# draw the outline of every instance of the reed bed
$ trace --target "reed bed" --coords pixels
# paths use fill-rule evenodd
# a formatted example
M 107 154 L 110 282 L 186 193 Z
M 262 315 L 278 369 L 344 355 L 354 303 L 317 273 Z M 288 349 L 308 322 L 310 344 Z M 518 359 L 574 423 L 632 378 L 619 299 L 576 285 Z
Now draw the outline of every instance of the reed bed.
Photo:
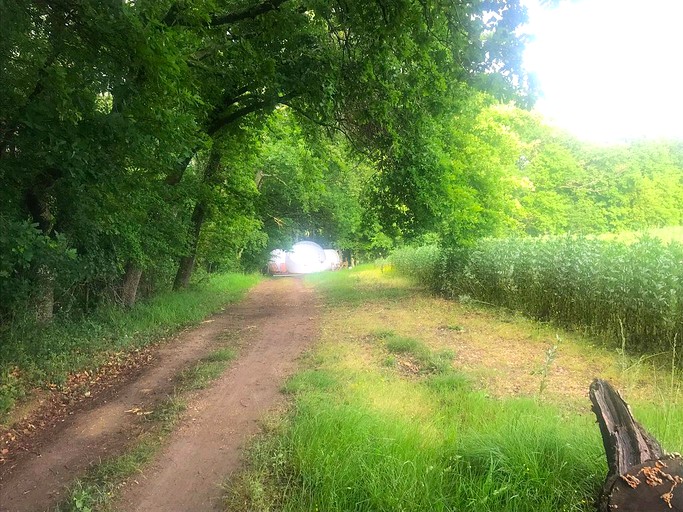
M 469 248 L 442 249 L 434 247 L 404 248 L 393 253 L 390 260 L 396 271 L 413 278 L 448 297 L 483 302 L 521 312 L 537 320 L 554 322 L 565 327 L 578 329 L 641 353 L 672 352 L 680 364 L 680 347 L 683 330 L 683 243 L 665 242 L 655 238 L 643 238 L 631 244 L 619 241 L 571 237 L 554 238 L 530 238 L 486 239 Z

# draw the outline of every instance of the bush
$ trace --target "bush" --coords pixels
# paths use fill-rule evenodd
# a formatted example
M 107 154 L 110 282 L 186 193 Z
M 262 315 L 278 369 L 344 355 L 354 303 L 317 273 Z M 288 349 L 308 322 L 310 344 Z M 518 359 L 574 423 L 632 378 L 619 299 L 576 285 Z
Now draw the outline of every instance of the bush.
M 405 247 L 394 251 L 388 259 L 394 269 L 400 273 L 410 277 L 421 283 L 431 288 L 437 287 L 437 280 L 439 273 L 441 253 L 438 247 L 434 245 L 419 247 Z

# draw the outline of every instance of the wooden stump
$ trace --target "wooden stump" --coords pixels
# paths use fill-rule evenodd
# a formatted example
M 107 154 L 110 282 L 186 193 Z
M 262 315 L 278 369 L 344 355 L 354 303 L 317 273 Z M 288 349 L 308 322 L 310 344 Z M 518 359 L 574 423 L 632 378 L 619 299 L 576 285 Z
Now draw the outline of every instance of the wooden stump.
M 599 509 L 603 512 L 628 511 L 632 512 L 683 511 L 683 460 L 679 456 L 666 454 L 657 440 L 644 429 L 633 417 L 627 404 L 608 382 L 596 378 L 591 385 L 589 394 L 600 429 L 609 469 L 599 503 Z
M 683 461 L 680 457 L 666 460 L 648 461 L 633 467 L 624 475 L 617 479 L 611 487 L 607 510 L 623 512 L 672 511 L 683 511 Z

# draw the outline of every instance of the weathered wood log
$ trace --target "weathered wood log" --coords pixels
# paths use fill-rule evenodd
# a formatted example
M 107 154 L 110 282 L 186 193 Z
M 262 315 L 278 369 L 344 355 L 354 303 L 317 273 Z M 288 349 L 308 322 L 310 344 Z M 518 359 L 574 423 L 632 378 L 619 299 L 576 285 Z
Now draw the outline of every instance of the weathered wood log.
M 596 378 L 591 385 L 589 394 L 600 429 L 608 465 L 608 473 L 599 502 L 600 512 L 631 511 L 636 512 L 683 511 L 683 460 L 680 456 L 667 454 L 656 439 L 643 428 L 634 418 L 627 404 L 608 382 Z

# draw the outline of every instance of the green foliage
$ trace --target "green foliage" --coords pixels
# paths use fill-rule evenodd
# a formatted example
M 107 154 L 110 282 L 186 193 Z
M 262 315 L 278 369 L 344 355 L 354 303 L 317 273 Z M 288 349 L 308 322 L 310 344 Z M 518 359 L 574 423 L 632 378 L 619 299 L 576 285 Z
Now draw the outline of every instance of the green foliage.
M 433 1 L 348 3 L 341 9 L 321 0 L 303 5 L 297 0 L 246 5 L 240 2 L 104 2 L 84 0 L 76 4 L 8 1 L 2 4 L 1 42 L 0 189 L 0 317 L 4 323 L 50 298 L 55 313 L 83 313 L 102 303 L 120 302 L 128 268 L 143 270 L 142 296 L 167 288 L 179 259 L 209 271 L 261 268 L 269 251 L 305 237 L 374 258 L 406 243 L 468 245 L 478 238 L 513 231 L 537 234 L 634 229 L 683 223 L 682 145 L 670 143 L 635 143 L 625 148 L 591 148 L 548 128 L 530 114 L 477 92 L 527 105 L 532 96 L 519 65 L 523 41 L 514 34 L 526 15 L 518 0 L 455 4 Z
M 256 204 L 257 214 L 263 223 L 263 230 L 269 242 L 261 249 L 288 248 L 295 242 L 303 238 L 313 239 L 326 246 L 332 245 L 339 249 L 358 249 L 358 232 L 363 210 L 360 197 L 364 181 L 372 170 L 367 160 L 354 153 L 346 142 L 338 137 L 328 138 L 311 124 L 300 124 L 289 109 L 282 109 L 273 115 L 261 135 L 258 158 L 255 164 L 257 185 L 259 194 Z M 258 255 L 263 263 L 264 258 L 260 251 Z M 245 256 L 256 259 L 254 254 Z
M 369 185 L 365 226 L 379 225 L 391 241 L 380 246 L 385 250 L 403 244 L 424 245 L 428 243 L 466 245 L 483 236 L 503 236 L 515 233 L 532 235 L 583 234 L 661 227 L 683 223 L 683 186 L 682 145 L 672 142 L 634 142 L 628 146 L 592 147 L 545 125 L 541 119 L 510 104 L 497 103 L 487 96 L 470 91 L 460 97 L 454 112 L 444 112 L 441 117 L 420 121 L 418 133 L 403 139 L 405 146 L 397 145 L 389 157 L 381 161 Z
M 467 249 L 445 251 L 425 262 L 420 249 L 406 249 L 397 254 L 394 266 L 399 273 L 404 273 L 451 297 L 467 298 L 509 308 L 543 321 L 551 320 L 565 326 L 583 329 L 617 343 L 624 339 L 628 349 L 651 353 L 670 351 L 673 343 L 682 338 L 683 314 L 683 275 L 680 263 L 683 257 L 683 245 L 677 242 L 665 243 L 659 240 L 645 237 L 633 243 L 574 237 L 516 239 L 486 239 Z
M 454 102 L 470 88 L 490 90 L 503 98 L 526 94 L 520 63 L 521 47 L 513 29 L 524 21 L 524 11 L 517 0 L 455 5 L 434 1 L 347 4 L 341 9 L 321 0 L 303 4 L 298 0 L 245 4 L 241 2 L 105 2 L 84 0 L 76 4 L 10 0 L 2 3 L 0 118 L 0 223 L 11 238 L 0 243 L 0 277 L 4 294 L 0 314 L 5 321 L 31 303 L 28 289 L 41 299 L 47 321 L 52 311 L 89 311 L 96 303 L 118 301 L 131 269 L 144 271 L 145 292 L 167 288 L 170 262 L 181 262 L 188 275 L 195 261 L 210 271 L 261 266 L 266 249 L 308 235 L 344 248 L 366 250 L 385 249 L 393 245 L 377 218 L 361 228 L 364 207 L 358 203 L 373 161 L 410 162 L 419 207 L 430 195 L 420 174 L 433 168 L 429 150 L 431 135 L 418 133 L 432 124 L 429 118 L 457 108 Z M 316 137 L 302 136 L 293 116 L 318 127 Z M 371 159 L 363 162 L 335 134 L 341 133 Z M 254 182 L 259 173 L 267 178 L 260 192 Z M 262 130 L 270 114 L 275 114 L 267 135 Z M 431 206 L 419 214 L 422 222 L 435 210 Z M 400 159 L 388 158 L 395 148 L 401 148 Z M 403 168 L 393 164 L 382 168 L 384 173 Z
M 0 253 L 3 257 L 0 261 L 0 323 L 3 315 L 15 312 L 26 307 L 32 295 L 35 278 L 31 271 L 38 266 L 43 265 L 49 268 L 60 268 L 73 269 L 76 256 L 75 250 L 69 247 L 66 238 L 60 234 L 56 234 L 52 237 L 46 237 L 40 230 L 37 224 L 32 224 L 26 221 L 18 222 L 2 222 L 5 229 L 0 230 Z M 5 220 L 0 216 L 0 221 Z
M 408 275 L 416 281 L 422 283 L 430 288 L 438 288 L 438 281 L 434 281 L 436 276 L 438 276 L 442 252 L 437 246 L 433 246 L 409 247 L 404 247 L 391 252 L 389 261 L 396 270 L 404 275 Z
M 678 142 L 646 141 L 634 142 L 626 146 L 596 147 L 584 144 L 543 124 L 542 120 L 529 113 L 508 105 L 492 105 L 476 115 L 480 122 L 491 123 L 499 134 L 497 138 L 484 141 L 505 167 L 507 206 L 504 210 L 509 228 L 535 235 L 570 233 L 580 234 L 612 232 L 678 225 L 683 221 L 683 211 L 680 207 L 683 190 L 683 167 L 681 163 L 682 147 Z
M 379 172 L 374 175 L 369 192 L 370 200 L 368 207 L 385 232 L 397 242 L 418 243 L 426 238 L 436 242 L 451 239 L 466 243 L 482 236 L 497 234 L 506 224 L 505 210 L 511 188 L 504 179 L 515 165 L 515 158 L 510 156 L 511 149 L 505 147 L 506 141 L 500 135 L 501 127 L 477 113 L 493 102 L 492 98 L 476 94 L 472 91 L 464 91 L 455 111 L 446 112 L 438 118 L 421 121 L 418 132 L 409 139 L 410 143 L 403 146 L 398 145 L 390 157 L 379 163 Z

